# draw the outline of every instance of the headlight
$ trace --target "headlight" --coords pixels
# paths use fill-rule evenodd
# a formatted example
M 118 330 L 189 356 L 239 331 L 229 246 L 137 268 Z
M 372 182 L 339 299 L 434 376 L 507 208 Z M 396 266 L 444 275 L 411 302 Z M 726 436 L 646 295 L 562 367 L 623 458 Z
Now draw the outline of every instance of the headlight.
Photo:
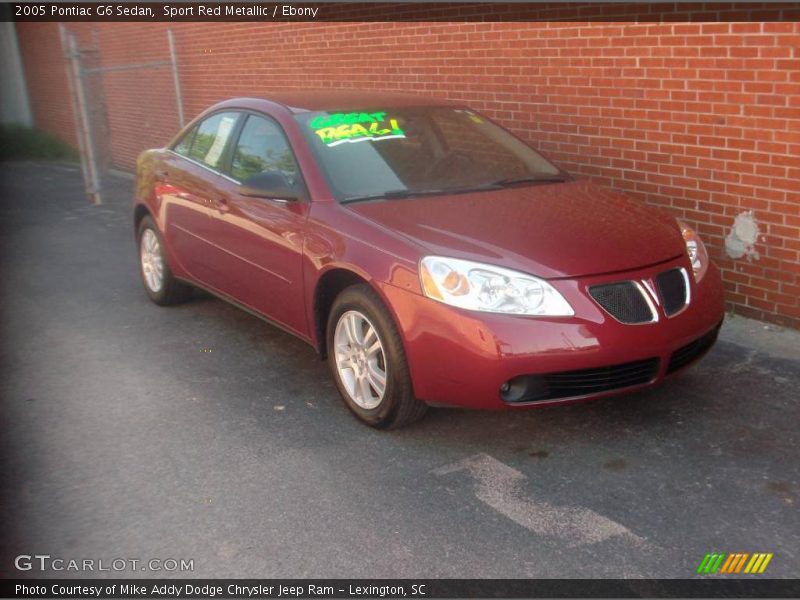
M 699 282 L 706 273 L 709 263 L 709 259 L 707 251 L 699 235 L 691 228 L 681 221 L 677 220 L 686 244 L 687 252 L 692 268 L 695 280 Z
M 522 273 L 494 266 L 451 258 L 429 256 L 422 259 L 420 265 L 420 276 L 424 294 L 428 297 L 447 304 L 470 310 L 509 314 L 547 316 L 574 316 L 573 309 L 560 293 L 544 280 Z

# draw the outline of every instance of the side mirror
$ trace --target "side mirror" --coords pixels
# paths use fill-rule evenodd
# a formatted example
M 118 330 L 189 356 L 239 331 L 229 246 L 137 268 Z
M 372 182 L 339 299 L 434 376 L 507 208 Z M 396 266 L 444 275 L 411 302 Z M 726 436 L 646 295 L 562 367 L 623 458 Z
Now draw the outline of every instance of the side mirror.
M 293 186 L 289 182 L 285 175 L 280 171 L 266 171 L 254 175 L 243 182 L 238 190 L 239 194 L 249 197 L 260 198 L 277 199 L 287 201 L 298 201 L 301 197 L 301 193 Z

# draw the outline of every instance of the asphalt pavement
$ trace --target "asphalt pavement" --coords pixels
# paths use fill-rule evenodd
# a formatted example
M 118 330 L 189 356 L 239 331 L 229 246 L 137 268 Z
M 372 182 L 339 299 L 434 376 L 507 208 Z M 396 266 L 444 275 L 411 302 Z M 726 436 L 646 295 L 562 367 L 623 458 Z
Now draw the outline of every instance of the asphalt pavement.
M 717 345 L 702 362 L 652 390 L 607 400 L 527 411 L 497 412 L 434 409 L 417 425 L 397 431 L 377 432 L 358 423 L 342 405 L 326 368 L 309 345 L 217 299 L 202 295 L 179 307 L 161 308 L 148 301 L 139 281 L 130 215 L 131 179 L 111 178 L 103 206 L 90 206 L 84 198 L 80 172 L 70 165 L 0 164 L 0 369 L 0 482 L 3 531 L 0 537 L 0 574 L 4 577 L 78 576 L 271 577 L 692 577 L 706 552 L 773 552 L 767 573 L 774 577 L 797 577 L 800 564 L 800 334 L 736 317 L 727 320 Z M 194 571 L 94 573 L 14 568 L 15 557 L 39 553 L 67 560 L 192 559 Z

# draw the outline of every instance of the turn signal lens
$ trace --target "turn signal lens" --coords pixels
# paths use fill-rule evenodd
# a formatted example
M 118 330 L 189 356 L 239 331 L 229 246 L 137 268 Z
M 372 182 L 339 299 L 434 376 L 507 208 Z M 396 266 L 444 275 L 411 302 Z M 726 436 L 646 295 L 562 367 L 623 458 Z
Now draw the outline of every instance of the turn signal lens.
M 424 263 L 420 265 L 420 278 L 425 295 L 433 299 L 443 301 L 443 298 L 437 286 L 434 282 L 433 278 L 425 264 Z
M 469 283 L 464 276 L 453 271 L 452 271 L 444 278 L 443 285 L 448 294 L 455 296 L 466 295 L 469 291 Z

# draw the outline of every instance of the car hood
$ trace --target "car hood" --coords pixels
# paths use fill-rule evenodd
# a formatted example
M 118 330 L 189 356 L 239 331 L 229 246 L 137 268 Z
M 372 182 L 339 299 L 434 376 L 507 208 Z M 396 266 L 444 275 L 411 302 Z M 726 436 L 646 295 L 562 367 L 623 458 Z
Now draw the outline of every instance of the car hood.
M 431 196 L 351 204 L 348 208 L 380 225 L 403 235 L 423 248 L 428 254 L 467 259 L 507 267 L 547 278 L 577 277 L 635 269 L 672 259 L 685 252 L 684 241 L 674 219 L 658 210 L 614 192 L 605 190 L 584 181 L 517 187 L 501 190 L 442 196 Z

